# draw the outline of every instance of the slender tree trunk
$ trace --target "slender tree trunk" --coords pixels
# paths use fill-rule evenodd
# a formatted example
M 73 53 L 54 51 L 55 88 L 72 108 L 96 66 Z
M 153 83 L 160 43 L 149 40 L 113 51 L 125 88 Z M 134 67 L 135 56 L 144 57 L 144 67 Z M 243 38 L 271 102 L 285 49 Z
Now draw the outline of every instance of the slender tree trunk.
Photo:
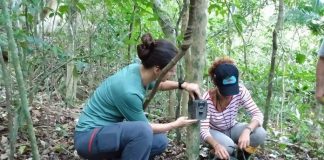
M 279 120 L 280 122 L 280 126 L 278 125 L 276 125 L 280 127 L 280 132 L 283 133 L 283 125 L 282 127 L 283 121 L 283 117 L 284 107 L 286 96 L 285 81 L 285 76 L 282 76 L 282 96 L 280 112 L 279 116 L 280 116 Z M 282 63 L 283 67 L 283 75 L 287 74 L 286 73 L 286 64 L 287 63 Z M 283 61 L 285 62 L 285 60 Z
M 76 99 L 76 92 L 77 88 L 78 74 L 75 67 L 75 61 L 73 60 L 67 64 L 66 86 L 66 101 L 68 106 L 72 106 L 74 103 Z M 68 25 L 68 40 L 69 38 L 68 53 L 69 57 L 73 59 L 75 56 L 75 49 L 76 43 L 75 45 L 76 29 L 76 17 L 75 2 L 71 0 L 69 2 Z
M 131 22 L 129 26 L 129 33 L 128 38 L 130 41 L 132 37 L 133 27 L 135 19 L 135 13 L 137 9 L 137 4 L 135 3 L 133 7 L 132 17 Z M 127 59 L 130 64 L 131 61 L 131 48 L 132 44 L 128 44 L 127 55 Z
M 18 55 L 18 50 L 17 45 L 14 39 L 12 27 L 12 23 L 7 7 L 8 7 L 6 1 L 0 1 L 0 2 L 5 23 L 5 28 L 7 32 L 7 35 L 11 61 L 14 67 L 17 81 L 18 84 L 19 94 L 21 101 L 21 105 L 24 115 L 26 118 L 28 132 L 31 143 L 33 158 L 35 160 L 39 160 L 40 158 L 35 135 L 33 128 L 33 124 L 28 108 L 28 103 L 27 92 L 26 87 L 21 68 Z
M 175 44 L 176 43 L 175 30 L 174 26 L 171 19 L 168 15 L 168 12 L 164 11 L 162 8 L 162 4 L 160 0 L 151 0 L 151 1 L 153 5 L 153 11 L 158 15 L 159 19 L 159 23 L 161 27 L 163 32 L 165 35 L 165 37 Z
M 207 18 L 208 0 L 196 0 L 196 9 L 197 7 L 195 14 L 192 16 L 195 16 L 193 36 L 193 39 L 195 39 L 195 43 L 193 43 L 191 47 L 192 65 L 192 71 L 191 69 L 193 79 L 189 80 L 192 82 L 198 83 L 200 87 L 201 86 L 203 85 L 203 71 L 205 66 L 206 50 L 206 42 L 207 22 Z M 199 159 L 199 155 L 200 133 L 200 123 L 196 123 L 187 127 L 187 139 L 186 144 L 187 148 L 186 153 L 189 160 L 195 160 Z
M 9 123 L 8 124 L 9 132 L 10 148 L 10 152 L 8 156 L 8 158 L 9 160 L 13 160 L 14 158 L 17 131 L 18 127 L 17 115 L 13 107 L 14 106 L 11 106 L 11 87 L 10 81 L 11 83 L 10 76 L 8 73 L 8 70 L 5 63 L 3 56 L 1 54 L 0 59 L 0 61 L 2 69 L 2 75 L 4 79 L 5 93 L 6 98 L 5 103 L 6 108 L 8 113 L 8 119 Z M 2 44 L 0 44 L 0 53 L 2 53 L 2 49 L 1 48 Z
M 241 30 L 239 28 L 237 24 L 233 18 L 233 13 L 231 12 L 235 10 L 235 6 L 231 3 L 226 3 L 226 4 L 228 11 L 228 17 L 227 21 L 228 25 L 228 34 L 227 32 L 228 40 L 228 44 L 227 48 L 229 57 L 232 52 L 232 48 L 231 47 L 232 45 L 231 32 L 233 32 L 233 29 L 232 31 L 229 24 L 229 20 L 231 17 L 234 27 L 236 28 L 237 32 L 242 40 L 243 44 L 243 48 L 244 60 L 245 70 L 249 69 L 248 68 L 247 56 L 246 47 L 246 41 Z M 243 73 L 244 75 L 244 72 Z
M 183 92 L 182 90 L 178 90 L 178 96 L 177 94 L 178 100 L 178 104 L 176 110 L 176 118 L 180 117 L 180 115 L 186 115 L 187 115 L 188 111 L 187 110 L 188 100 L 189 95 L 188 92 Z M 181 35 L 184 35 L 188 24 L 189 14 L 189 5 L 190 1 L 188 0 L 183 0 L 183 7 L 181 15 Z M 188 61 L 189 58 L 187 57 L 190 57 L 190 50 L 187 50 L 184 56 L 185 61 L 184 66 L 185 64 L 185 75 L 183 75 L 183 69 L 181 65 L 179 67 L 179 79 L 187 81 L 189 79 L 186 79 L 191 72 L 188 72 L 191 70 L 187 70 L 188 67 L 186 66 L 190 66 L 190 63 Z M 181 135 L 179 127 L 176 131 L 177 142 L 179 143 L 181 140 Z
M 284 4 L 283 0 L 279 0 L 279 11 L 276 25 L 273 31 L 272 47 L 273 47 L 271 59 L 271 66 L 269 75 L 268 80 L 268 90 L 266 102 L 265 107 L 265 111 L 263 127 L 266 129 L 267 127 L 269 116 L 271 108 L 271 99 L 273 87 L 273 81 L 275 73 L 275 62 L 277 53 L 278 45 L 277 40 L 277 36 L 282 27 L 283 19 Z
M 230 56 L 231 56 L 232 50 L 232 38 L 231 34 L 233 31 L 231 27 L 230 18 L 231 20 L 231 8 L 232 4 L 230 2 L 229 4 L 225 4 L 227 5 L 227 9 L 228 11 L 226 23 L 227 23 L 227 32 L 226 47 L 227 55 Z
M 184 80 L 188 82 L 188 81 L 192 79 L 191 71 L 192 69 L 191 58 L 191 54 L 190 50 L 187 50 L 184 57 L 184 67 L 185 73 Z M 182 0 L 184 1 L 183 5 L 184 9 L 181 22 L 181 29 L 182 35 L 185 34 L 185 31 L 187 27 L 189 18 L 189 0 Z M 182 92 L 182 98 L 181 107 L 182 105 L 181 111 L 181 115 L 188 115 L 188 106 L 189 96 L 188 92 Z

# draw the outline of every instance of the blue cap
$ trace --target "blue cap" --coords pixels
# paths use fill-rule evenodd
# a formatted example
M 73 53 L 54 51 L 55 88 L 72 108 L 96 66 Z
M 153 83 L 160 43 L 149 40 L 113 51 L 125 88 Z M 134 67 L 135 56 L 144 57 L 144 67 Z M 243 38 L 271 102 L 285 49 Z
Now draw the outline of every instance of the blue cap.
M 238 82 L 239 74 L 238 70 L 236 66 L 232 64 L 230 64 L 224 63 L 226 64 L 221 64 L 218 66 L 217 67 L 214 72 L 214 81 L 216 82 L 216 86 L 217 86 L 220 92 L 223 96 L 228 96 L 235 95 L 239 93 L 239 87 Z

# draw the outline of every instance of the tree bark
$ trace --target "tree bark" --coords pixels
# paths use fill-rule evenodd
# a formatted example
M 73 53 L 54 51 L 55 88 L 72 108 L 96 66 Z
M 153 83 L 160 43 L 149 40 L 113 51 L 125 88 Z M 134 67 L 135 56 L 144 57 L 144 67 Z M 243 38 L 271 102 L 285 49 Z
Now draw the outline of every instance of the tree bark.
M 21 68 L 18 55 L 18 50 L 17 45 L 14 39 L 12 27 L 12 23 L 11 19 L 9 15 L 8 8 L 6 1 L 1 0 L 0 3 L 2 9 L 2 13 L 4 17 L 4 24 L 7 34 L 8 40 L 8 44 L 11 58 L 11 62 L 14 67 L 17 81 L 18 85 L 20 99 L 21 101 L 21 105 L 23 112 L 23 113 L 26 118 L 28 133 L 31 143 L 33 158 L 35 160 L 39 160 L 40 158 L 36 139 L 34 131 L 33 124 L 28 108 L 28 103 L 27 92 L 26 87 Z
M 74 60 L 67 64 L 66 86 L 66 98 L 67 106 L 72 106 L 74 103 L 76 99 L 77 84 L 78 78 L 77 72 L 75 67 L 75 63 Z M 75 57 L 74 53 L 76 44 L 75 45 L 76 29 L 76 14 L 75 3 L 78 3 L 71 0 L 69 2 L 68 22 L 67 31 L 68 29 L 68 41 L 69 39 L 67 53 L 69 56 L 69 57 L 73 59 Z
M 283 20 L 284 4 L 283 0 L 279 0 L 279 11 L 276 25 L 273 31 L 272 48 L 271 64 L 270 71 L 268 79 L 268 85 L 267 89 L 268 89 L 267 97 L 265 106 L 265 110 L 263 127 L 266 129 L 267 127 L 269 116 L 269 114 L 271 110 L 271 101 L 273 86 L 273 81 L 275 73 L 275 64 L 278 46 L 277 40 L 277 36 L 282 27 Z
M 162 8 L 162 4 L 160 0 L 151 0 L 151 1 L 153 5 L 153 11 L 157 14 L 159 19 L 158 20 L 162 30 L 165 35 L 165 37 L 169 40 L 174 44 L 176 43 L 175 30 L 174 26 L 172 25 L 172 21 L 170 17 L 168 16 L 168 12 L 164 11 Z
M 192 79 L 191 71 L 192 69 L 191 58 L 191 54 L 190 50 L 187 50 L 184 57 L 184 69 L 185 71 L 184 80 L 188 82 L 188 81 Z M 182 15 L 181 30 L 182 34 L 185 34 L 185 31 L 187 27 L 189 18 L 189 0 L 184 0 L 184 14 Z M 188 110 L 187 108 L 188 104 L 189 96 L 188 92 L 182 92 L 182 98 L 181 107 L 182 105 L 181 111 L 181 115 L 186 115 L 188 114 Z
M 6 98 L 5 103 L 6 109 L 8 113 L 8 119 L 9 123 L 8 124 L 9 132 L 10 148 L 10 152 L 7 159 L 12 160 L 14 159 L 15 148 L 17 131 L 18 127 L 17 115 L 14 109 L 11 105 L 11 86 L 10 81 L 11 83 L 10 76 L 8 73 L 8 69 L 7 69 L 5 61 L 2 55 L 0 57 L 0 61 L 2 69 L 2 75 L 4 79 L 5 93 Z M 2 49 L 1 48 L 2 44 L 0 44 L 0 53 L 2 53 Z
M 206 42 L 207 22 L 207 18 L 208 0 L 196 0 L 196 8 L 194 16 L 193 14 L 195 20 L 193 25 L 195 29 L 192 34 L 192 38 L 195 39 L 195 43 L 192 44 L 191 48 L 191 52 L 192 60 L 191 58 L 192 70 L 190 70 L 192 76 L 190 82 L 194 82 L 202 86 L 203 84 L 203 72 L 205 64 L 206 54 Z M 200 133 L 200 123 L 195 123 L 195 124 L 188 126 L 187 129 L 186 153 L 189 160 L 195 160 L 199 159 L 199 155 Z
M 178 90 L 178 96 L 177 94 L 178 100 L 178 104 L 176 110 L 176 118 L 180 117 L 180 115 L 187 115 L 188 111 L 187 112 L 187 108 L 189 97 L 188 99 L 189 95 L 188 92 L 183 92 L 182 90 Z M 188 24 L 189 14 L 189 5 L 190 1 L 188 0 L 183 0 L 183 6 L 181 14 L 181 35 L 184 35 Z M 178 79 L 188 81 L 188 78 L 191 72 L 189 72 L 188 66 L 192 66 L 191 65 L 189 62 L 190 54 L 190 50 L 187 50 L 184 56 L 185 75 L 183 75 L 183 69 L 181 65 L 179 67 L 179 72 Z M 177 142 L 179 143 L 181 140 L 181 135 L 179 127 L 176 131 Z
M 128 40 L 131 40 L 132 37 L 133 27 L 135 19 L 135 13 L 137 9 L 137 4 L 135 3 L 133 7 L 132 18 L 130 23 L 129 28 Z M 127 59 L 130 64 L 131 61 L 131 46 L 133 45 L 129 44 L 128 43 L 127 54 Z

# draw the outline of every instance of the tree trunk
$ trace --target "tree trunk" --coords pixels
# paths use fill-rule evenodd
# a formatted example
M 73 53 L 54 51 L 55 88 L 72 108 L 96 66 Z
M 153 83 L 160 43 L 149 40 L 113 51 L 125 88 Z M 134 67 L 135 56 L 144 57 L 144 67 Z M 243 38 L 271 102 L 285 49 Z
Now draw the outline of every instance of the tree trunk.
M 18 128 L 18 122 L 17 117 L 18 117 L 13 107 L 12 105 L 11 107 L 11 83 L 10 76 L 8 73 L 8 69 L 7 69 L 5 61 L 2 55 L 0 57 L 0 61 L 2 69 L 2 74 L 4 82 L 5 90 L 5 94 L 6 98 L 5 103 L 6 109 L 8 113 L 8 119 L 9 123 L 8 124 L 9 132 L 10 148 L 10 152 L 7 159 L 12 160 L 14 159 L 15 147 L 17 134 Z M 0 53 L 2 53 L 2 49 L 1 48 L 2 44 L 0 44 Z
M 230 18 L 231 20 L 231 8 L 232 4 L 230 3 L 228 4 L 226 4 L 228 12 L 227 15 L 226 24 L 227 22 L 227 32 L 226 47 L 227 55 L 230 56 L 231 56 L 232 50 L 232 39 L 233 35 L 232 37 L 231 34 L 233 31 L 231 27 Z
M 176 110 L 176 118 L 180 117 L 180 115 L 187 115 L 188 111 L 187 110 L 188 100 L 189 95 L 188 92 L 183 92 L 182 90 L 178 90 L 178 92 L 179 92 L 177 96 L 178 98 L 178 104 Z M 188 0 L 183 0 L 183 7 L 181 15 L 181 35 L 184 35 L 188 24 L 189 14 L 189 5 L 190 1 Z M 179 79 L 183 80 L 188 81 L 187 76 L 191 73 L 187 66 L 191 66 L 188 60 L 190 56 L 190 50 L 187 50 L 184 56 L 185 61 L 184 66 L 185 64 L 185 74 L 183 77 L 183 69 L 181 65 L 179 67 L 179 76 L 178 74 Z M 181 140 L 181 135 L 179 127 L 176 131 L 177 142 L 179 143 Z
M 78 79 L 78 75 L 77 71 L 75 67 L 75 61 L 73 60 L 67 64 L 66 86 L 66 101 L 68 106 L 72 106 L 74 103 L 76 99 L 77 83 Z M 75 3 L 77 3 L 78 2 L 70 1 L 69 4 L 68 23 L 67 30 L 68 28 L 68 46 L 67 53 L 70 58 L 72 59 L 76 56 L 74 55 L 75 49 L 76 25 L 76 14 Z
M 161 27 L 163 32 L 165 35 L 166 39 L 168 39 L 175 44 L 176 43 L 175 30 L 174 25 L 173 27 L 172 21 L 167 12 L 162 9 L 162 4 L 160 0 L 151 0 L 151 1 L 153 5 L 153 11 L 154 11 L 157 16 L 158 14 L 159 19 L 159 23 Z
M 191 47 L 191 52 L 192 60 L 191 62 L 192 66 L 192 70 L 190 70 L 193 79 L 189 80 L 192 82 L 198 83 L 200 87 L 201 86 L 203 85 L 203 72 L 205 64 L 206 54 L 206 40 L 207 22 L 207 18 L 208 0 L 196 0 L 196 9 L 197 7 L 195 14 L 192 16 L 195 16 L 193 35 L 193 39 L 195 40 L 195 44 L 194 42 Z M 186 153 L 189 160 L 195 160 L 199 159 L 199 155 L 200 133 L 200 123 L 196 123 L 196 124 L 188 126 L 187 129 L 187 139 L 186 146 L 187 148 Z
M 275 69 L 275 63 L 277 52 L 278 47 L 277 40 L 277 36 L 282 27 L 283 19 L 284 4 L 283 0 L 279 0 L 279 11 L 276 25 L 273 31 L 272 47 L 273 47 L 271 59 L 271 66 L 269 75 L 268 80 L 268 90 L 266 102 L 265 106 L 265 110 L 263 127 L 266 129 L 267 127 L 269 116 L 270 111 L 271 107 L 271 99 L 273 86 L 273 82 Z
M 4 17 L 4 24 L 7 33 L 8 43 L 11 58 L 11 62 L 14 67 L 17 81 L 18 84 L 19 94 L 21 101 L 21 105 L 23 113 L 26 118 L 28 133 L 31 143 L 33 158 L 35 160 L 39 160 L 40 158 L 35 135 L 33 128 L 33 124 L 28 108 L 28 103 L 27 92 L 26 87 L 21 68 L 18 55 L 18 50 L 17 45 L 14 39 L 12 27 L 12 21 L 11 21 L 7 7 L 8 7 L 6 1 L 2 1 L 0 2 L 2 10 L 2 13 Z M 27 66 L 22 66 L 25 67 Z
M 128 40 L 131 40 L 132 36 L 133 29 L 135 18 L 135 13 L 137 9 L 137 4 L 135 3 L 133 7 L 132 18 L 130 23 L 129 28 Z M 131 63 L 131 48 L 132 44 L 130 44 L 132 43 L 128 44 L 127 53 L 127 57 L 128 63 Z
M 192 70 L 191 58 L 191 54 L 190 50 L 187 50 L 184 57 L 184 67 L 185 73 L 184 80 L 188 82 L 188 81 L 192 79 L 192 76 L 190 71 Z M 183 12 L 184 12 L 182 16 L 181 29 L 182 35 L 185 34 L 185 31 L 187 27 L 189 18 L 189 0 L 184 0 Z M 188 115 L 188 106 L 189 96 L 188 92 L 182 92 L 182 100 L 181 104 L 182 108 L 181 109 L 181 115 Z

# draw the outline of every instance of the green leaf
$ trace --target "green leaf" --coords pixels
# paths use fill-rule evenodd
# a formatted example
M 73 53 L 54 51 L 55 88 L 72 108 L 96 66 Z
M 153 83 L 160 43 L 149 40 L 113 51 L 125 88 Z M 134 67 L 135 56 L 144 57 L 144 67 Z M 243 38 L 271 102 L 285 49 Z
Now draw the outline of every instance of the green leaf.
M 50 18 L 54 16 L 54 13 L 53 12 L 49 14 L 49 16 Z
M 304 91 L 308 89 L 309 87 L 306 85 L 305 84 L 302 88 L 303 91 L 304 89 Z
M 24 154 L 26 151 L 26 146 L 24 145 L 19 146 L 19 150 L 18 148 L 20 154 Z
M 304 63 L 306 59 L 306 56 L 303 54 L 297 53 L 296 56 L 296 62 L 300 64 Z
M 73 72 L 73 77 L 79 77 L 80 73 L 78 70 L 79 69 L 75 66 L 74 65 Z
M 247 22 L 243 16 L 239 15 L 235 14 L 237 15 L 233 15 L 233 20 L 236 26 L 239 33 L 241 33 L 243 31 L 243 27 L 242 24 L 247 24 Z
M 28 13 L 27 16 L 27 21 L 28 23 L 32 23 L 34 18 L 34 16 L 32 14 Z
M 287 145 L 283 143 L 280 143 L 279 145 L 279 149 L 282 151 L 284 151 L 287 147 Z
M 158 21 L 158 17 L 156 16 L 152 16 L 154 17 L 148 18 L 148 21 Z
M 59 7 L 59 12 L 62 14 L 64 14 L 68 12 L 69 8 L 67 5 L 63 5 Z
M 211 4 L 208 8 L 208 13 L 212 13 L 210 12 L 215 9 L 216 7 L 217 9 L 217 4 Z
M 84 3 L 77 3 L 76 5 L 79 10 L 81 11 L 85 11 L 86 9 L 86 7 L 82 4 Z
M 60 153 L 64 151 L 64 149 L 62 145 L 63 144 L 58 144 L 54 146 L 54 151 L 58 153 Z

